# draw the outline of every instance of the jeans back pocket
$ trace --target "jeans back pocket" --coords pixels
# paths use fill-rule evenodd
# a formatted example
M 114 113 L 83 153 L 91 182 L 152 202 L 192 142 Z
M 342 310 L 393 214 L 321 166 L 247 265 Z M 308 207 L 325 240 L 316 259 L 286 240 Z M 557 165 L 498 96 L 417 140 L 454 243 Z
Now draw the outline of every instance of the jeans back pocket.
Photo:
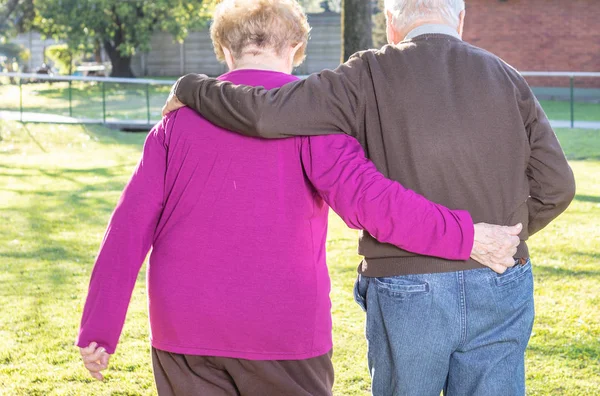
M 377 285 L 377 290 L 387 293 L 391 295 L 408 298 L 409 297 L 425 294 L 429 292 L 429 283 L 413 275 L 401 275 L 403 276 L 382 277 L 374 278 Z

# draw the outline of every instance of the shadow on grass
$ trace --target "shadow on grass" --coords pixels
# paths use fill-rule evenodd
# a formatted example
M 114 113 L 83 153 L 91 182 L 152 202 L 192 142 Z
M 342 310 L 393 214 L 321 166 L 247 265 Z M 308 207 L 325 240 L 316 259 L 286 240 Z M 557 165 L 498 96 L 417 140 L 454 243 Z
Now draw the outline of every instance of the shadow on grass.
M 124 132 L 107 128 L 101 125 L 89 124 L 90 125 L 83 124 L 79 125 L 84 133 L 92 138 L 97 142 L 103 144 L 113 144 L 135 146 L 140 147 L 140 153 L 145 139 L 146 133 L 138 133 Z
M 16 166 L 8 166 L 0 164 L 0 170 L 6 170 L 6 173 L 0 173 L 2 175 L 25 178 L 39 176 L 39 174 L 52 178 L 65 180 L 81 186 L 85 186 L 85 192 L 94 191 L 114 191 L 110 185 L 115 183 L 124 187 L 124 183 L 112 182 L 100 183 L 92 185 L 78 180 L 73 177 L 74 175 L 86 177 L 98 177 L 107 178 L 122 177 L 122 170 L 132 168 L 132 163 L 125 163 L 108 167 L 102 167 L 79 169 L 62 168 L 47 170 L 38 167 Z M 42 190 L 14 190 L 6 189 L 4 190 L 27 194 L 31 193 L 49 196 L 62 192 L 54 190 L 52 191 Z M 62 193 L 72 192 L 72 190 L 66 190 Z
M 7 263 L 19 260 L 38 260 L 42 262 L 71 262 L 88 263 L 92 261 L 90 252 L 95 252 L 100 241 L 78 241 L 77 230 L 93 227 L 101 230 L 105 227 L 116 203 L 113 199 L 94 195 L 93 192 L 114 193 L 120 192 L 124 186 L 123 182 L 109 180 L 123 174 L 117 170 L 122 166 L 81 170 L 68 169 L 48 171 L 41 169 L 36 170 L 49 179 L 63 179 L 75 184 L 76 188 L 55 191 L 6 189 L 26 198 L 32 198 L 29 205 L 3 208 L 3 214 L 9 219 L 22 219 L 26 225 L 15 239 L 22 239 L 25 247 L 15 248 L 6 247 L 0 248 L 0 261 Z M 68 272 L 59 265 L 47 265 L 39 269 L 54 286 L 68 287 Z M 74 175 L 87 177 L 98 176 L 107 181 L 95 184 L 87 184 L 78 180 Z M 24 177 L 31 177 L 30 173 L 34 168 L 23 167 Z M 29 274 L 20 274 L 21 279 Z M 65 236 L 64 231 L 70 233 Z
M 596 203 L 600 203 L 600 196 L 580 195 L 578 193 L 575 197 L 575 200 L 582 202 L 589 202 Z
M 588 339 L 584 341 L 578 341 L 566 339 L 562 339 L 565 341 L 558 344 L 554 343 L 545 343 L 541 345 L 537 343 L 530 343 L 527 350 L 540 354 L 548 356 L 561 356 L 570 359 L 580 361 L 584 358 L 590 359 L 592 361 L 598 361 L 600 358 L 600 341 L 598 340 Z
M 29 137 L 38 147 L 42 152 L 47 153 L 49 152 L 44 148 L 44 147 L 35 137 L 27 126 L 27 124 L 22 123 L 23 127 L 27 133 Z
M 539 266 L 535 266 L 534 271 L 536 277 L 557 277 L 565 279 L 565 281 L 569 278 L 576 279 L 587 278 L 585 279 L 594 278 L 600 278 L 600 270 L 572 270 L 564 268 L 558 267 L 541 266 L 537 265 Z M 585 256 L 589 256 L 596 257 L 596 254 L 580 253 L 581 254 L 573 253 L 574 255 Z
M 596 262 L 600 262 L 600 252 L 589 252 L 575 251 L 577 252 L 572 252 L 569 254 L 580 257 L 589 258 L 596 260 L 598 261 Z
M 80 134 L 88 136 L 95 144 L 110 145 L 117 145 L 114 151 L 119 151 L 117 147 L 126 146 L 131 146 L 139 148 L 140 154 L 147 133 L 134 133 L 111 129 L 99 124 L 75 124 L 65 128 L 65 133 Z M 37 128 L 35 135 L 31 130 L 33 124 L 14 122 L 14 125 L 20 125 L 26 133 L 22 133 L 15 129 L 13 141 L 7 139 L 6 143 L 21 144 L 25 140 L 31 140 L 44 153 L 62 150 L 64 146 L 68 145 L 71 141 L 66 139 L 58 145 L 55 141 L 50 149 L 43 146 L 35 136 L 44 137 L 45 129 Z M 4 151 L 0 151 L 0 154 L 13 154 L 10 152 Z M 138 157 L 134 158 L 130 158 L 134 163 L 138 161 Z M 76 140 L 81 140 L 81 136 L 75 136 Z M 14 167 L 4 167 L 12 170 Z M 95 155 L 92 151 L 89 155 Z M 0 125 L 2 125 L 2 120 L 0 120 Z

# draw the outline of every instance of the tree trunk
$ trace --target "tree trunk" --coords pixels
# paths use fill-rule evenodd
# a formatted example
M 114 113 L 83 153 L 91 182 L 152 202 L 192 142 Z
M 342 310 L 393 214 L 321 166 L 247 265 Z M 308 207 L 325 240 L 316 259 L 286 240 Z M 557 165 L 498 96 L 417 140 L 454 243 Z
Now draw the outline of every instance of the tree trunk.
M 96 63 L 101 64 L 103 63 L 102 54 L 102 46 L 99 40 L 95 40 L 94 43 L 94 59 Z
M 343 0 L 342 15 L 342 40 L 343 44 L 342 57 L 342 62 L 345 62 L 350 56 L 358 51 L 369 49 L 372 47 L 372 4 L 371 0 Z
M 131 66 L 131 56 L 123 56 L 117 48 L 119 43 L 114 44 L 107 40 L 104 40 L 104 47 L 110 59 L 112 66 L 111 77 L 123 77 L 128 78 L 135 77 L 132 71 Z

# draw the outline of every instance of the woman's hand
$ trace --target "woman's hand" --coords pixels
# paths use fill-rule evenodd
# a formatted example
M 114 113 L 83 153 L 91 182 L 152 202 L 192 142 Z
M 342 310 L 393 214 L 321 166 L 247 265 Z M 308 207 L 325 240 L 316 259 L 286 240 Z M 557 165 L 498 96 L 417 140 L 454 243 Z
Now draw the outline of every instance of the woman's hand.
M 91 376 L 100 381 L 102 381 L 104 378 L 101 372 L 107 368 L 110 357 L 110 354 L 107 353 L 105 349 L 101 347 L 99 349 L 97 343 L 93 342 L 86 348 L 80 348 L 80 352 L 82 357 L 83 362 L 87 370 L 90 372 Z

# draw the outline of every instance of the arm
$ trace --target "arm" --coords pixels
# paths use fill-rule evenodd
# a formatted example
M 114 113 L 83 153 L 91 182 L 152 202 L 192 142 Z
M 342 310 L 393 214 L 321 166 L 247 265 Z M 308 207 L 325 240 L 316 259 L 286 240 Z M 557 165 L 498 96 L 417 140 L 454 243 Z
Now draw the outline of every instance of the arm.
M 527 172 L 530 189 L 530 196 L 527 201 L 529 216 L 528 232 L 530 236 L 542 229 L 565 210 L 573 199 L 575 194 L 575 182 L 573 174 L 557 138 L 545 114 L 538 101 L 531 93 L 529 118 L 526 123 L 526 127 L 529 137 L 531 152 Z
M 385 178 L 365 156 L 363 149 L 355 139 L 345 136 L 326 136 L 304 139 L 302 150 L 302 160 L 308 178 L 327 203 L 336 211 L 349 227 L 366 230 L 378 240 L 418 254 L 441 257 L 446 259 L 465 260 L 469 258 L 473 249 L 474 235 L 474 228 L 472 220 L 468 212 L 459 210 L 453 211 L 445 207 L 431 202 L 412 191 L 405 188 L 399 183 Z
M 165 125 L 169 120 L 164 120 L 151 131 L 146 140 L 142 157 L 118 203 L 110 221 L 93 270 L 76 345 L 84 349 L 93 342 L 111 354 L 114 353 L 124 323 L 129 302 L 140 269 L 152 243 L 155 229 L 163 207 L 164 177 L 166 169 L 166 150 L 164 142 Z
M 311 75 L 307 79 L 285 85 L 280 88 L 268 91 L 260 87 L 237 86 L 229 82 L 220 81 L 195 74 L 189 74 L 179 79 L 174 88 L 176 98 L 199 113 L 209 121 L 223 128 L 241 133 L 245 135 L 267 138 L 280 138 L 301 135 L 320 135 L 344 132 L 357 138 L 359 132 L 357 119 L 364 110 L 365 89 L 369 87 L 366 61 L 359 55 L 355 55 L 346 63 L 341 65 L 334 71 L 327 70 L 320 73 Z

